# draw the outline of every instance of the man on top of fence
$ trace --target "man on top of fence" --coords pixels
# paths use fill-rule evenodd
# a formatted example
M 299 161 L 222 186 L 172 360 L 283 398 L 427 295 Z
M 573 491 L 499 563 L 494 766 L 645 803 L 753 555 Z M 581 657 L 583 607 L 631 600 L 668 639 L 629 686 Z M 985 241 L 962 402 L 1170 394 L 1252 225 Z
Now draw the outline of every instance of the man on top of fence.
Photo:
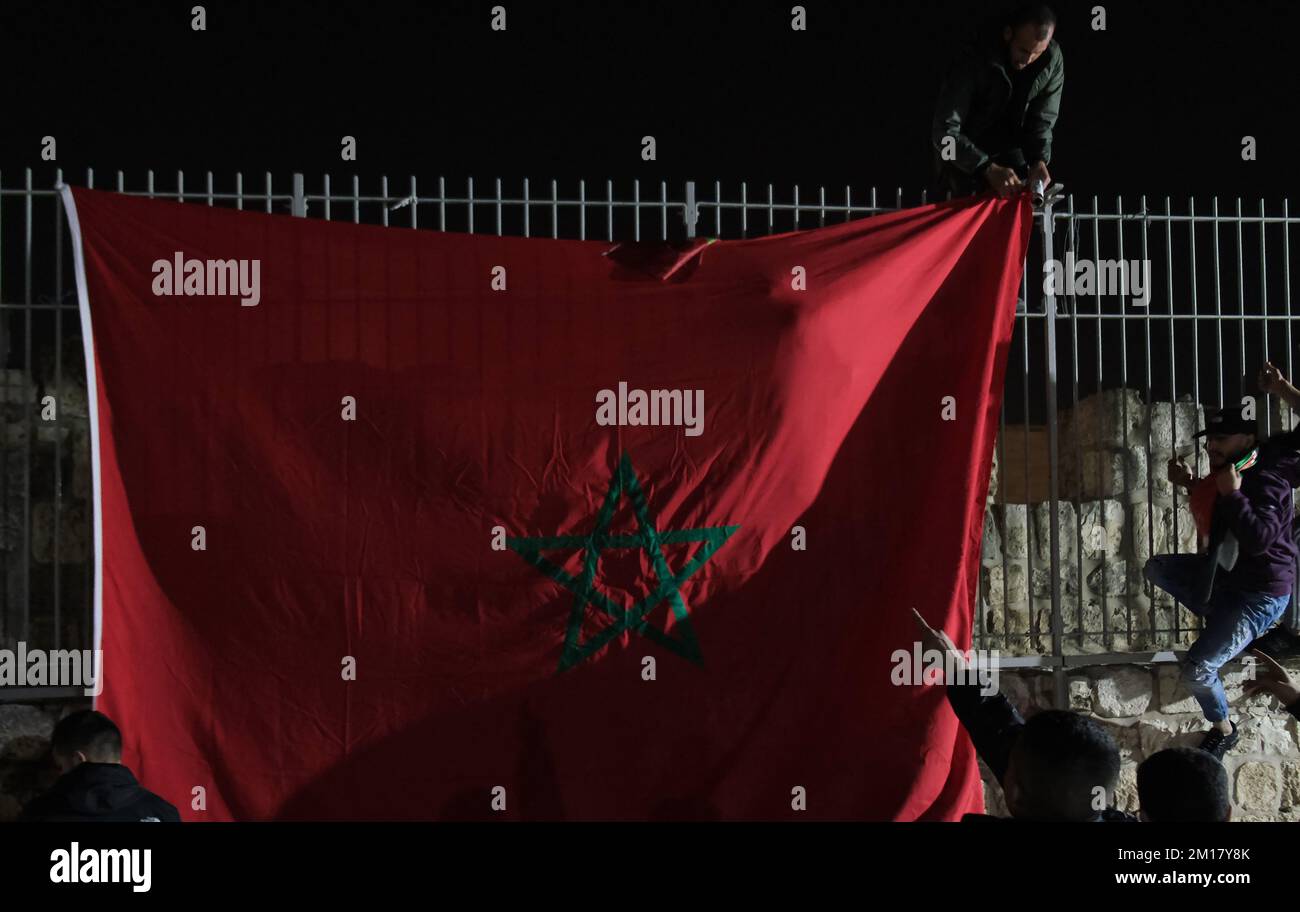
M 1212 724 L 1200 747 L 1220 759 L 1238 741 L 1237 726 L 1227 718 L 1229 709 L 1218 671 L 1276 624 L 1289 603 L 1295 576 L 1296 546 L 1292 531 L 1292 489 L 1300 483 L 1300 452 L 1289 435 L 1259 442 L 1255 422 L 1242 407 L 1227 407 L 1207 417 L 1206 428 L 1195 436 L 1204 436 L 1211 473 L 1199 481 L 1179 458 L 1169 461 L 1169 481 L 1188 490 L 1191 510 L 1198 526 L 1199 553 L 1154 555 L 1145 565 L 1145 579 L 1169 593 L 1205 620 L 1203 631 L 1187 653 L 1182 674 L 1185 685 Z
M 1047 166 L 1051 159 L 1053 130 L 1058 114 L 1064 79 L 1063 54 L 1053 38 L 1057 17 L 1047 5 L 1031 4 L 1020 7 L 961 54 L 945 77 L 936 106 L 931 131 L 937 192 L 964 196 L 990 188 L 1004 197 L 1040 180 L 1044 188 L 1051 180 Z

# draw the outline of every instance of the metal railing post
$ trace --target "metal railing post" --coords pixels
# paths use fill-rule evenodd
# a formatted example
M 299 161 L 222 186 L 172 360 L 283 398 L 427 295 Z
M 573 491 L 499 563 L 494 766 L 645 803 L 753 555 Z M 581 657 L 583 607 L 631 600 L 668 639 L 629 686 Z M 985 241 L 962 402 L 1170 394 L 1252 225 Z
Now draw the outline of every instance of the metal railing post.
M 1043 282 L 1046 420 L 1048 441 L 1049 534 L 1052 654 L 1054 658 L 1053 679 L 1056 705 L 1060 708 L 1068 707 L 1067 679 L 1063 663 L 1063 630 L 1061 606 L 1060 563 L 1059 480 L 1058 462 L 1059 447 L 1057 419 L 1056 298 L 1054 284 Z M 1053 243 L 1054 224 L 1053 207 L 1050 199 L 1042 206 L 1040 217 L 1044 266 L 1054 258 Z
M 291 215 L 298 217 L 306 217 L 306 206 L 303 174 L 294 172 L 292 176 L 292 197 Z
M 685 186 L 685 194 L 684 219 L 687 238 L 696 238 L 696 228 L 698 220 L 698 205 L 696 199 L 695 181 L 686 181 Z

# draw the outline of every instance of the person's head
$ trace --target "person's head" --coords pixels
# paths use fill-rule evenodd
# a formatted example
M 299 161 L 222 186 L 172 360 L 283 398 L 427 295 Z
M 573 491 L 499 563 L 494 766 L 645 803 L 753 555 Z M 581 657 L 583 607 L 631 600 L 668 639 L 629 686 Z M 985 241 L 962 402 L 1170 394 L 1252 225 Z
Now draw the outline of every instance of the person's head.
M 1114 740 L 1098 722 L 1075 712 L 1046 709 L 1027 721 L 1012 749 L 1003 785 L 1008 807 L 1013 817 L 1043 820 L 1089 820 L 1096 817 L 1109 800 L 1119 773 L 1120 756 Z
M 1043 4 L 1026 4 L 1015 9 L 1008 17 L 1003 27 L 1002 37 L 1007 47 L 1008 61 L 1013 69 L 1020 70 L 1030 65 L 1042 55 L 1048 48 L 1056 27 L 1056 17 L 1051 8 Z
M 1217 471 L 1231 462 L 1235 462 L 1257 444 L 1255 419 L 1245 417 L 1242 407 L 1228 406 L 1207 416 L 1206 428 L 1195 436 L 1204 436 L 1210 468 Z
M 1224 767 L 1215 757 L 1199 749 L 1187 747 L 1176 747 L 1162 750 L 1143 761 L 1137 768 L 1137 787 L 1141 819 L 1150 822 L 1224 822 L 1230 820 L 1231 812 L 1228 777 Z
M 62 774 L 85 762 L 104 763 L 120 763 L 122 746 L 121 735 L 116 725 L 104 714 L 91 710 L 85 710 L 70 714 L 57 723 L 53 731 L 51 748 L 55 762 Z

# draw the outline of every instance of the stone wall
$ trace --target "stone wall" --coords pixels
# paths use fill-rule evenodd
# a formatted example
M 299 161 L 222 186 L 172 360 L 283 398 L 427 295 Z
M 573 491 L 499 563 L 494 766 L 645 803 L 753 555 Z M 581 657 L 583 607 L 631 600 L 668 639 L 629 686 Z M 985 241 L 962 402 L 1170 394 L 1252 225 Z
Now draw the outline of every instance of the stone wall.
M 3 446 L 4 487 L 0 494 L 0 562 L 4 575 L 3 599 L 0 603 L 0 647 L 14 648 L 20 638 L 33 647 L 53 648 L 55 641 L 53 605 L 58 588 L 60 644 L 81 644 L 89 640 L 89 593 L 93 584 L 91 560 L 91 479 L 88 413 L 84 382 L 79 377 L 65 376 L 61 386 L 17 370 L 0 370 L 0 442 Z M 45 396 L 53 397 L 57 421 L 42 420 Z M 22 605 L 30 605 L 30 626 L 23 630 Z M 61 492 L 61 510 L 55 511 L 55 488 Z M 24 515 L 27 508 L 26 545 L 24 549 Z M 66 370 L 69 356 L 80 351 L 65 353 L 64 364 Z M 56 521 L 58 556 L 55 565 Z
M 1148 408 L 1136 390 L 1111 390 L 1089 397 L 1059 416 L 1058 520 L 1060 532 L 1060 590 L 1066 654 L 1080 654 L 1184 648 L 1195 638 L 1196 618 L 1160 589 L 1153 592 L 1142 576 L 1143 564 L 1152 553 L 1196 551 L 1195 526 L 1184 493 L 1175 502 L 1165 467 L 1173 452 L 1186 458 L 1199 477 L 1209 469 L 1191 434 L 1203 425 L 1203 410 L 1186 397 L 1176 403 L 1160 402 Z M 978 631 L 987 638 L 982 643 L 1010 655 L 1050 653 L 1051 556 L 1050 537 L 1050 503 L 1012 501 L 1019 491 L 1046 491 L 1045 479 L 1011 479 L 1012 472 L 1045 472 L 1047 462 L 1034 452 L 1047 445 L 1045 435 L 1009 427 L 1003 457 L 1007 473 L 994 466 L 984 526 Z M 1286 423 L 1275 415 L 1274 431 Z M 997 496 L 1000 482 L 1007 495 Z
M 1139 808 L 1135 772 L 1140 761 L 1169 746 L 1197 746 L 1208 725 L 1194 700 L 1179 683 L 1177 666 L 1111 665 L 1073 669 L 1069 679 L 1069 707 L 1098 719 L 1111 733 L 1120 748 L 1122 763 L 1115 806 L 1136 814 Z M 1229 776 L 1235 821 L 1300 821 L 1300 730 L 1297 721 L 1266 696 L 1242 697 L 1242 667 L 1234 662 L 1224 669 L 1225 690 L 1242 738 L 1223 760 Z M 1012 703 L 1026 716 L 1053 706 L 1051 672 L 1014 672 L 1002 670 L 999 684 Z M 999 786 L 981 763 L 987 810 L 993 814 L 1006 815 L 1005 799 Z M 1300 663 L 1292 663 L 1289 669 L 1293 675 L 1300 673 Z
M 0 614 L 0 648 L 14 649 L 20 638 L 34 648 L 55 647 L 55 591 L 58 587 L 60 645 L 65 649 L 90 646 L 89 594 L 93 583 L 91 555 L 91 474 L 87 401 L 80 366 L 82 357 L 78 338 L 67 335 L 59 372 L 51 348 L 39 352 L 31 379 L 22 370 L 0 370 L 0 456 L 3 460 L 4 480 L 0 495 L 0 567 L 4 575 Z M 24 804 L 58 778 L 48 746 L 54 724 L 66 713 L 91 706 L 88 698 L 27 703 L 0 702 L 0 823 L 12 820 Z M 47 395 L 54 397 L 57 421 L 44 420 Z M 57 565 L 55 490 L 60 490 L 62 510 L 57 511 Z M 28 605 L 30 623 L 24 631 L 23 606 Z M 26 545 L 24 549 L 24 516 L 27 509 Z M 59 385 L 52 378 L 60 372 L 64 375 Z

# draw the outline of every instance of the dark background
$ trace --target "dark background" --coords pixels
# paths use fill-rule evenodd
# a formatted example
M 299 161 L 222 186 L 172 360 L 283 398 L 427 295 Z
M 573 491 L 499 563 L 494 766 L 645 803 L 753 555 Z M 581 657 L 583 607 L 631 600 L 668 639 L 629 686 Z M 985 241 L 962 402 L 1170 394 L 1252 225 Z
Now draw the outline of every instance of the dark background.
M 857 206 L 877 187 L 882 205 L 917 205 L 930 179 L 929 129 L 935 95 L 951 54 L 985 22 L 1017 4 L 931 1 L 807 2 L 808 32 L 790 30 L 790 2 L 507 2 L 508 31 L 490 31 L 492 2 L 364 3 L 208 2 L 206 32 L 191 30 L 193 0 L 182 2 L 6 2 L 0 6 L 0 189 L 0 363 L 43 378 L 80 369 L 79 319 L 75 305 L 56 196 L 34 198 L 30 258 L 21 186 L 29 167 L 35 188 L 51 188 L 57 165 L 74 184 L 94 166 L 97 188 L 112 187 L 121 169 L 127 190 L 141 192 L 151 168 L 160 194 L 174 193 L 178 168 L 194 194 L 210 170 L 218 193 L 231 193 L 241 171 L 245 193 L 260 194 L 271 171 L 277 195 L 290 193 L 290 173 L 303 172 L 309 196 L 330 176 L 332 193 L 346 198 L 357 175 L 362 195 L 379 195 L 381 175 L 390 179 L 388 204 L 362 204 L 361 220 L 409 225 L 412 210 L 392 208 L 417 175 L 421 196 L 434 196 L 442 176 L 449 196 L 492 194 L 495 177 L 509 198 L 530 178 L 532 197 L 577 198 L 580 177 L 590 200 L 604 200 L 606 179 L 625 202 L 638 178 L 643 200 L 658 198 L 660 180 L 680 200 L 683 181 L 693 180 L 706 207 L 719 180 L 724 198 L 762 201 L 772 183 L 777 202 L 814 203 L 822 186 L 833 205 L 851 184 Z M 1300 235 L 1288 225 L 1163 223 L 1132 216 L 1138 211 L 1186 213 L 1192 196 L 1202 217 L 1216 196 L 1222 213 L 1279 216 L 1294 174 L 1295 35 L 1300 5 L 1293 2 L 1106 2 L 1106 31 L 1091 29 L 1095 0 L 1055 2 L 1067 76 L 1051 171 L 1073 194 L 1079 211 L 1115 212 L 1121 193 L 1126 220 L 1057 226 L 1056 256 L 1072 246 L 1080 257 L 1150 258 L 1154 282 L 1152 307 L 1138 312 L 1122 297 L 1058 300 L 1059 311 L 1080 319 L 1057 321 L 1058 405 L 1064 409 L 1099 390 L 1129 386 L 1151 403 L 1184 395 L 1217 405 L 1253 391 L 1253 373 L 1269 357 L 1294 378 L 1300 359 L 1291 329 L 1290 267 Z M 1046 422 L 1043 320 L 1020 320 L 1009 362 L 1006 420 Z M 532 233 L 578 237 L 578 208 L 533 208 Z M 741 237 L 738 213 L 703 209 L 700 234 Z M 1037 245 L 1027 275 L 1027 310 L 1041 312 Z M 816 227 L 818 218 L 779 212 L 772 230 Z M 466 231 L 468 206 L 447 204 L 447 229 Z M 588 215 L 588 237 L 606 237 L 606 222 L 597 207 Z M 44 134 L 59 141 L 56 165 L 38 158 Z M 609 236 L 627 239 L 634 215 L 622 209 Z M 504 232 L 521 231 L 521 207 L 505 206 Z M 493 207 L 479 203 L 475 231 L 493 230 Z M 421 205 L 419 228 L 438 228 L 438 206 Z M 341 161 L 340 138 L 356 136 L 358 161 Z M 641 160 L 641 136 L 656 137 L 658 160 Z M 1258 161 L 1240 158 L 1245 134 L 1258 140 Z M 664 222 L 671 237 L 685 232 L 678 208 Z M 657 213 L 642 212 L 642 230 L 658 236 Z M 749 216 L 748 235 L 767 232 L 761 213 Z M 335 203 L 332 218 L 352 218 L 347 199 Z M 308 200 L 308 216 L 324 216 L 319 200 Z
M 207 32 L 190 30 L 192 2 L 6 2 L 0 9 L 0 85 L 5 85 L 0 168 L 37 167 L 40 136 L 54 134 L 65 174 L 96 170 L 287 171 L 463 177 L 659 179 L 895 188 L 912 198 L 929 180 L 927 133 L 933 99 L 950 52 L 982 17 L 1015 4 L 928 1 L 808 2 L 808 32 L 789 30 L 791 2 L 507 2 L 508 31 L 489 30 L 491 2 L 357 3 L 209 2 Z M 1300 10 L 1293 2 L 1110 2 L 1105 32 L 1090 29 L 1092 2 L 1056 2 L 1067 76 L 1052 172 L 1075 193 L 1279 197 L 1289 192 L 1295 149 L 1290 145 L 1296 81 L 1295 36 Z M 640 138 L 649 133 L 658 139 L 658 162 L 640 161 Z M 358 162 L 340 161 L 339 138 L 357 136 Z M 1241 161 L 1241 136 L 1257 137 L 1259 161 Z

